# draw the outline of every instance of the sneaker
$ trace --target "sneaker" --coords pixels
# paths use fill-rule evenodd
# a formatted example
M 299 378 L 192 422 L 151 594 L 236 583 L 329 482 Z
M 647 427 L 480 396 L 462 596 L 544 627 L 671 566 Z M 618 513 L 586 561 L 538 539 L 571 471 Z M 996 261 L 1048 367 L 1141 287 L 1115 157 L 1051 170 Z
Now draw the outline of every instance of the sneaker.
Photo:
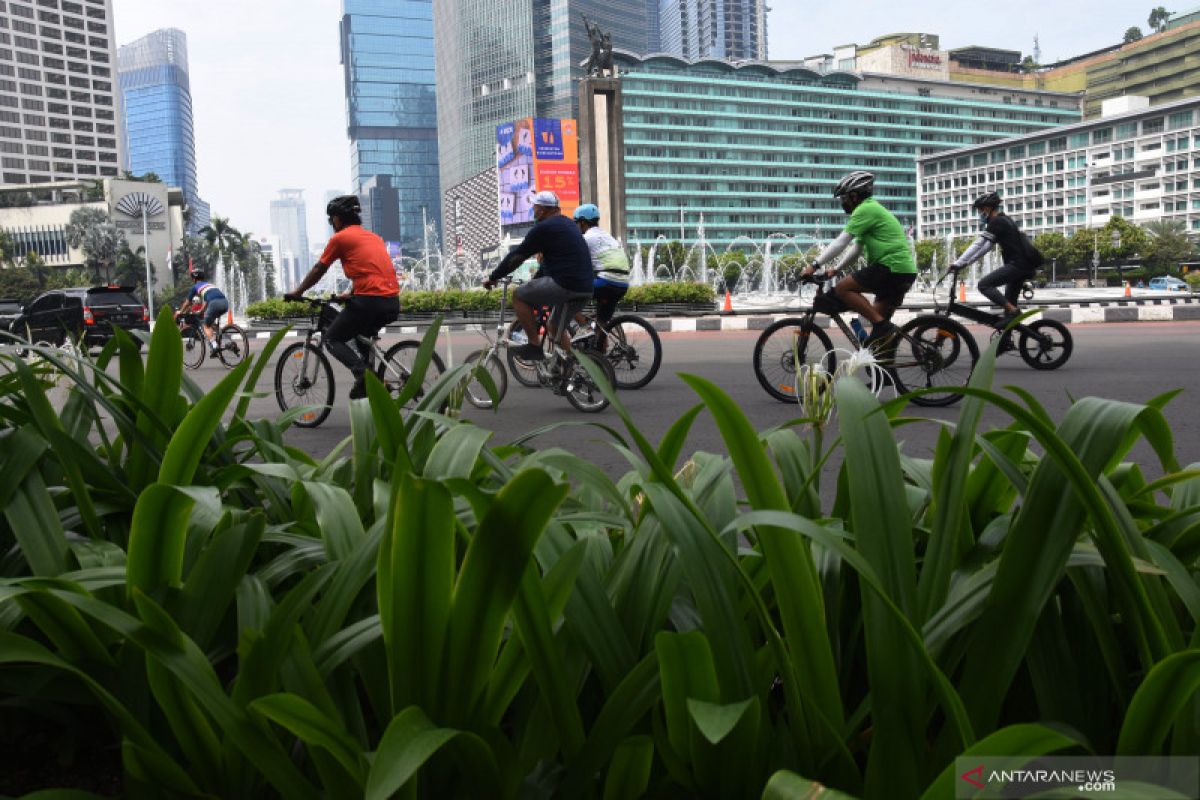
M 889 321 L 885 320 L 873 325 L 870 334 L 863 343 L 864 348 L 869 348 L 878 343 L 885 342 L 897 331 L 897 326 Z
M 357 377 L 349 393 L 349 399 L 357 399 L 366 398 L 367 394 L 365 387 L 365 381 L 363 377 Z
M 1005 311 L 1000 314 L 998 322 L 996 324 L 997 327 L 1002 328 L 1006 327 L 1011 322 L 1023 313 L 1018 309 L 1017 311 Z
M 545 355 L 541 345 L 536 345 L 527 343 L 514 349 L 514 355 L 518 358 L 524 361 L 540 361 L 544 359 Z

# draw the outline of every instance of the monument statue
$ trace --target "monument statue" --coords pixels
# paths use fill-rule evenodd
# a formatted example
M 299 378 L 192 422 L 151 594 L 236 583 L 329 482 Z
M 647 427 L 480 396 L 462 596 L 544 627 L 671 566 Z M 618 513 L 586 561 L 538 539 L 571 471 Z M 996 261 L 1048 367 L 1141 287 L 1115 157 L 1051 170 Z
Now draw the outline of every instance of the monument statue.
M 590 76 L 598 76 L 614 73 L 611 37 L 609 34 L 602 32 L 597 24 L 593 22 L 584 13 L 583 18 L 585 27 L 591 46 L 591 53 L 585 65 L 585 73 Z

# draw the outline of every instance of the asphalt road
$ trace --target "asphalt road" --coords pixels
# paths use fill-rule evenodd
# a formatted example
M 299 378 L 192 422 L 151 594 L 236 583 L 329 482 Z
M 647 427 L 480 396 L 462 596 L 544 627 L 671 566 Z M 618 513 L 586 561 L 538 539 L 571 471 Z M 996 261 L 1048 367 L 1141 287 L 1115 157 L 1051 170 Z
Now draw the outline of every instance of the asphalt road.
M 1200 322 L 1072 325 L 1075 347 L 1071 360 L 1056 372 L 1035 372 L 1014 356 L 1002 356 L 997 367 L 996 386 L 1015 385 L 1032 392 L 1057 421 L 1076 397 L 1097 396 L 1139 403 L 1174 388 L 1185 390 L 1165 410 L 1176 437 L 1176 452 L 1182 464 L 1200 460 L 1200 415 L 1197 411 L 1200 388 Z M 774 401 L 758 386 L 749 361 L 758 332 L 727 332 L 663 334 L 664 360 L 658 377 L 646 388 L 620 395 L 642 432 L 656 442 L 680 414 L 697 402 L 695 394 L 677 377 L 682 373 L 704 376 L 725 389 L 760 430 L 797 417 L 796 407 Z M 606 433 L 585 423 L 596 422 L 621 428 L 620 420 L 611 409 L 599 414 L 582 414 L 548 390 L 525 388 L 510 379 L 507 397 L 496 412 L 467 408 L 463 416 L 495 431 L 494 443 L 508 442 L 542 427 L 563 423 L 535 439 L 539 447 L 561 447 L 588 458 L 615 476 L 629 467 Z M 351 433 L 346 409 L 350 374 L 334 361 L 337 406 L 319 429 L 289 431 L 287 441 L 317 456 L 324 455 Z M 722 453 L 726 451 L 711 417 L 702 413 L 694 425 L 685 454 L 699 450 Z M 921 457 L 931 453 L 938 425 L 909 425 L 898 433 L 909 455 Z M 273 366 L 266 371 L 260 390 L 267 394 L 251 403 L 252 412 L 266 417 L 279 413 L 272 387 Z M 456 359 L 484 344 L 478 333 L 455 333 L 452 344 Z M 210 387 L 226 373 L 220 365 L 210 361 L 191 375 L 201 386 Z M 909 415 L 931 419 L 954 420 L 957 409 L 924 409 L 910 406 Z M 1160 471 L 1150 448 L 1140 443 L 1131 455 L 1153 475 Z M 1011 420 L 991 408 L 985 414 L 985 426 L 1004 426 Z M 983 329 L 972 329 L 981 344 L 988 340 Z M 446 344 L 444 336 L 438 350 L 446 358 Z

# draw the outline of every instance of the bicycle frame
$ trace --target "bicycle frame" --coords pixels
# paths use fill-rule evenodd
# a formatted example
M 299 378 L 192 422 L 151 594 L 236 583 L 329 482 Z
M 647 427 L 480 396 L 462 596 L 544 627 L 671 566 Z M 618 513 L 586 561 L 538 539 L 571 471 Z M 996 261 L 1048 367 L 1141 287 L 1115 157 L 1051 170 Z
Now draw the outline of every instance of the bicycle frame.
M 366 356 L 365 361 L 367 370 L 378 374 L 378 365 L 382 364 L 389 373 L 395 373 L 393 377 L 406 381 L 412 375 L 400 365 L 402 372 L 396 373 L 392 364 L 388 363 L 379 343 L 379 336 L 369 337 L 357 335 L 354 340 L 360 347 L 360 353 L 363 349 L 360 345 L 365 345 Z M 324 349 L 324 335 L 330 325 L 318 311 L 316 326 L 308 329 L 305 335 L 305 345 L 301 368 L 301 375 L 308 375 L 310 352 Z M 334 304 L 329 300 L 309 300 L 310 304 L 320 309 Z
M 972 321 L 995 329 L 999 331 L 1005 331 L 1004 327 L 999 327 L 1004 318 L 1000 315 L 979 309 L 956 300 L 954 292 L 955 280 L 948 283 L 948 304 L 943 308 L 937 301 L 937 291 L 934 292 L 934 313 L 949 316 L 956 315 Z M 1023 323 L 1019 322 L 1011 326 L 1011 332 L 1016 331 L 1036 338 L 1040 341 L 1043 337 Z M 953 272 L 948 270 L 938 281 L 935 285 L 935 289 Z

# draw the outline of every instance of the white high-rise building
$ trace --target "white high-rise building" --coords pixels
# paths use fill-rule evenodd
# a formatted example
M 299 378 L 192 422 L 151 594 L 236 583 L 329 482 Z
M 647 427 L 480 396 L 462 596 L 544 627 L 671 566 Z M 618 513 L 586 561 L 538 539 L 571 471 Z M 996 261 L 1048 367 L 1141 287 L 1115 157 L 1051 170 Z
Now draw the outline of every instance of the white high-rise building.
M 270 217 L 272 234 L 279 237 L 283 250 L 295 254 L 306 254 L 309 250 L 306 219 L 306 207 L 302 189 L 281 189 L 279 199 L 271 201 Z M 293 271 L 292 279 L 298 282 L 308 267 L 302 267 L 300 272 Z
M 116 47 L 112 31 L 112 0 L 6 0 L 0 3 L 0 182 L 7 184 L 39 183 L 118 176 L 124 157 L 119 94 L 115 79 Z

